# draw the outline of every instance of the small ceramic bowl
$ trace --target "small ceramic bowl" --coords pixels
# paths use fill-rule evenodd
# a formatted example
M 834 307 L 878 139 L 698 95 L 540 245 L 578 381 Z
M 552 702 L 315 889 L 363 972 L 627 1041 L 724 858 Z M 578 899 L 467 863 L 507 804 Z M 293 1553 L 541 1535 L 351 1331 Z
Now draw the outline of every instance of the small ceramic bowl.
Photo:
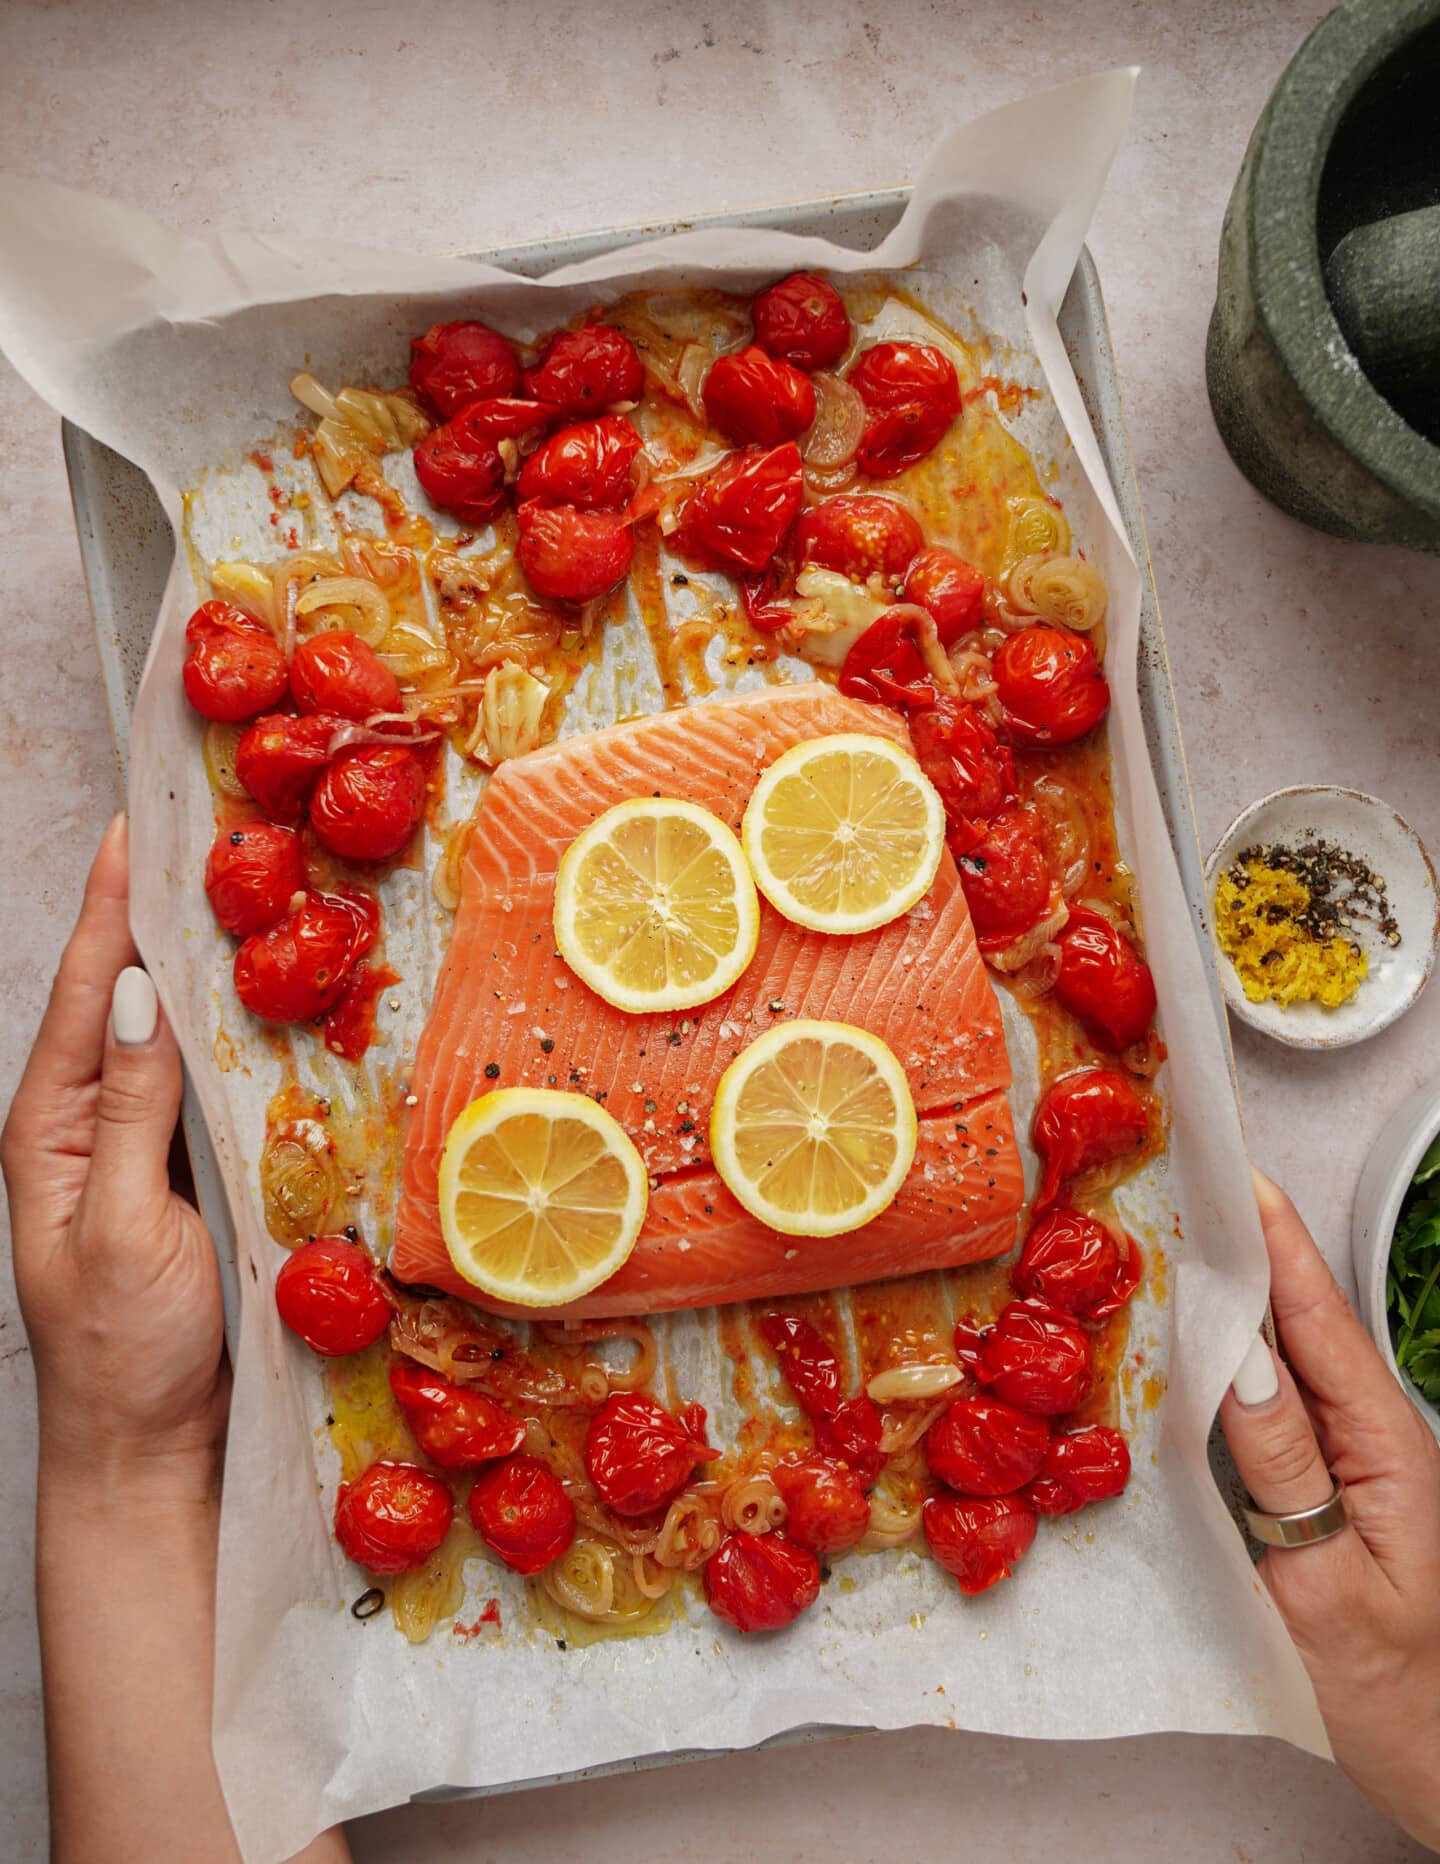
M 1393 1232 L 1400 1207 L 1425 1150 L 1440 1130 L 1440 1084 L 1432 1081 L 1405 1101 L 1386 1124 L 1362 1172 L 1357 1190 L 1352 1225 L 1352 1254 L 1361 1316 L 1385 1359 L 1439 1439 L 1440 1413 L 1424 1398 L 1408 1375 L 1398 1369 L 1391 1341 L 1386 1308 L 1386 1281 Z
M 1390 1025 L 1416 1001 L 1431 971 L 1440 934 L 1440 905 L 1434 869 L 1422 843 L 1407 823 L 1382 801 L 1352 789 L 1324 786 L 1298 786 L 1275 791 L 1251 805 L 1232 822 L 1206 862 L 1207 891 L 1212 902 L 1219 878 L 1243 850 L 1258 844 L 1293 844 L 1317 836 L 1359 856 L 1384 882 L 1401 937 L 1398 947 L 1389 948 L 1362 926 L 1356 935 L 1369 956 L 1369 972 L 1350 1001 L 1332 1009 L 1313 1003 L 1250 1002 L 1233 965 L 1223 951 L 1216 950 L 1220 979 L 1229 1009 L 1239 1020 L 1290 1046 L 1328 1050 L 1364 1040 Z

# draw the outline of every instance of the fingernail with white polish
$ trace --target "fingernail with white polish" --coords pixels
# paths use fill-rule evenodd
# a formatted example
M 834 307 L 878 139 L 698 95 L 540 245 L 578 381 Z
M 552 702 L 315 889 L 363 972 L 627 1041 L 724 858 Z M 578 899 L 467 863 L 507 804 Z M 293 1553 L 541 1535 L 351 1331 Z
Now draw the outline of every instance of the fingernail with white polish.
M 158 1000 L 153 982 L 143 969 L 131 966 L 123 970 L 117 979 L 112 999 L 112 1022 L 116 1041 L 123 1047 L 141 1046 L 149 1042 L 155 1034 L 158 1020 Z
M 1273 1354 L 1263 1336 L 1257 1334 L 1251 1342 L 1246 1354 L 1232 1382 L 1232 1391 L 1238 1403 L 1247 1408 L 1255 1408 L 1268 1402 L 1278 1394 L 1279 1382 Z

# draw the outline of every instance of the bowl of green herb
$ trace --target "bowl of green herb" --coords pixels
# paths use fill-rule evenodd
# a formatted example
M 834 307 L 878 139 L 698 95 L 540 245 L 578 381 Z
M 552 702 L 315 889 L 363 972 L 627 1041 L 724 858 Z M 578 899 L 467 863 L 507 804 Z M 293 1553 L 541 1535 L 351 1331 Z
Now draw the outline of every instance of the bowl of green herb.
M 1433 1081 L 1409 1098 L 1386 1126 L 1363 1171 L 1357 1192 L 1352 1239 L 1360 1311 L 1378 1346 L 1436 1434 L 1440 1438 L 1440 1088 Z

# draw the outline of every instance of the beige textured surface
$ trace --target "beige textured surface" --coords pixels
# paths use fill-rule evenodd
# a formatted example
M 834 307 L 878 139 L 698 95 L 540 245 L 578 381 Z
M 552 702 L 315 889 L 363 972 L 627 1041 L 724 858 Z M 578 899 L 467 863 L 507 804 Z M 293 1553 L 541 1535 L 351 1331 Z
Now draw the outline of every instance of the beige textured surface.
M 1309 0 L 1072 0 L 1065 8 L 891 0 L 698 5 L 434 3 L 11 2 L 0 11 L 0 166 L 123 198 L 182 226 L 282 227 L 401 245 L 454 247 L 899 182 L 946 124 L 1075 73 L 1129 60 L 1144 65 L 1136 121 L 1091 240 L 1106 290 L 1205 844 L 1246 800 L 1283 783 L 1338 780 L 1385 796 L 1440 850 L 1440 702 L 1426 662 L 1440 601 L 1440 564 L 1312 535 L 1266 507 L 1232 469 L 1209 420 L 1201 364 L 1220 217 L 1250 127 L 1285 59 L 1323 9 Z M 1333 1770 L 1269 1743 L 1189 1740 L 1051 1745 L 927 1734 L 878 1737 L 465 1806 L 392 1811 L 354 1832 L 359 1857 L 377 1859 L 880 1859 L 902 1848 L 920 1859 L 1047 1855 L 1332 1864 L 1418 1858 Z M 9 648 L 0 704 L 0 846 L 9 883 L 0 893 L 0 1103 L 9 1098 L 96 838 L 118 799 L 55 421 L 0 365 L 0 575 Z M 1388 1110 L 1435 1068 L 1440 999 L 1433 991 L 1403 1024 L 1348 1056 L 1299 1055 L 1238 1035 L 1247 1120 L 1256 1157 L 1292 1186 L 1336 1265 L 1344 1264 L 1357 1169 Z M 28 1547 L 33 1474 L 30 1373 L 7 1279 L 0 1291 L 0 1399 L 8 1425 L 0 1468 L 0 1704 L 0 1857 L 44 1856 L 43 1772 Z

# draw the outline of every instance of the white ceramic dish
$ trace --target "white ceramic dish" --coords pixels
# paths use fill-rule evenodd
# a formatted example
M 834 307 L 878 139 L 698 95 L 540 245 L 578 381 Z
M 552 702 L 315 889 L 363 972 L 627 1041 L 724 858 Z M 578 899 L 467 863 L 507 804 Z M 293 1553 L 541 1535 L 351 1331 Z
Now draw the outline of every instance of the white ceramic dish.
M 1207 895 L 1213 916 L 1214 889 L 1221 874 L 1243 850 L 1256 844 L 1293 843 L 1318 837 L 1356 854 L 1384 881 L 1402 939 L 1393 949 L 1362 927 L 1358 936 L 1369 957 L 1369 973 L 1349 1002 L 1331 1010 L 1313 1003 L 1250 1002 L 1231 963 L 1222 951 L 1216 951 L 1220 980 L 1229 1010 L 1237 1019 L 1290 1046 L 1328 1050 L 1364 1040 L 1390 1025 L 1415 1002 L 1429 977 L 1440 936 L 1440 903 L 1434 869 L 1425 848 L 1408 824 L 1384 802 L 1355 790 L 1326 786 L 1298 786 L 1275 791 L 1246 808 L 1230 825 L 1206 862 Z
M 1361 1315 L 1385 1359 L 1439 1439 L 1440 1413 L 1422 1396 L 1412 1380 L 1398 1368 L 1391 1343 L 1386 1308 L 1386 1278 L 1393 1232 L 1402 1201 L 1425 1150 L 1440 1129 L 1440 1083 L 1430 1082 L 1405 1101 L 1386 1124 L 1363 1169 L 1357 1190 L 1352 1223 L 1352 1253 Z

